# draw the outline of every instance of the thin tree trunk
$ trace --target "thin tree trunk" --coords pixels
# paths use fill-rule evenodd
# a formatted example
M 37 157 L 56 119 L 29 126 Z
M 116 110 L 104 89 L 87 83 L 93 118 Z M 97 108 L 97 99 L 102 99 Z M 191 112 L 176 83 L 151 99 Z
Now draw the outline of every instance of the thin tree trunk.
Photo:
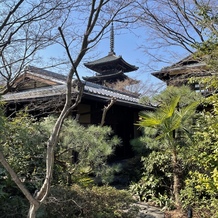
M 28 216 L 28 218 L 35 218 L 35 215 L 36 211 L 40 206 L 40 202 L 37 201 L 31 194 L 21 181 L 18 176 L 11 167 L 6 160 L 4 156 L 0 150 L 0 161 L 1 163 L 10 175 L 12 179 L 16 184 L 22 192 L 29 202 L 30 204 L 30 210 Z
M 113 105 L 116 101 L 116 98 L 111 98 L 111 99 L 107 106 L 104 106 L 102 117 L 100 125 L 102 128 L 105 122 L 106 115 L 108 111 Z
M 31 204 L 30 205 L 30 206 L 28 214 L 28 218 L 35 218 L 36 216 L 36 212 L 39 208 L 39 205 Z
M 178 165 L 177 152 L 175 148 L 174 148 L 172 152 L 172 159 L 173 175 L 173 193 L 175 201 L 176 206 L 178 209 L 181 205 L 180 198 L 179 199 L 180 187 L 180 183 L 179 172 Z

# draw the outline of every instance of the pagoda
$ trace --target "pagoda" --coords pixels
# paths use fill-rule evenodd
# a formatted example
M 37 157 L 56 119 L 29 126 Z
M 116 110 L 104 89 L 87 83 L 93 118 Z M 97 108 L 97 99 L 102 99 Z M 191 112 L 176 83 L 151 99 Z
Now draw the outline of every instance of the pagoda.
M 85 63 L 84 65 L 88 68 L 96 72 L 97 73 L 93 76 L 89 77 L 83 77 L 84 80 L 90 82 L 96 83 L 102 85 L 114 83 L 118 81 L 123 81 L 127 79 L 129 79 L 133 85 L 134 83 L 138 83 L 139 82 L 129 78 L 125 73 L 135 71 L 139 68 L 126 62 L 122 57 L 123 56 L 116 56 L 115 52 L 114 51 L 114 33 L 113 24 L 112 22 L 110 37 L 110 51 L 107 56 L 104 57 L 97 60 Z

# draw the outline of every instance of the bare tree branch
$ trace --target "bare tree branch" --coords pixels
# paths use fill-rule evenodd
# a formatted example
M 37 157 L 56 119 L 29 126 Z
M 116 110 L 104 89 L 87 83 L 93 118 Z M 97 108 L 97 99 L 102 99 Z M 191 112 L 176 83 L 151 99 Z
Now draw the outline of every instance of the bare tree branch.
M 203 43 L 208 39 L 209 34 L 215 31 L 217 32 L 217 25 L 214 18 L 216 13 L 215 6 L 218 2 L 214 0 L 209 1 L 205 0 L 200 1 L 192 0 L 188 1 L 184 0 L 139 0 L 135 2 L 137 9 L 130 12 L 136 18 L 139 25 L 144 31 L 144 36 L 145 42 L 143 48 L 150 55 L 151 53 L 154 58 L 161 53 L 163 53 L 163 59 L 166 59 L 166 54 L 170 60 L 174 57 L 174 61 L 177 61 L 175 57 L 171 56 L 170 51 L 173 48 L 179 48 L 184 52 L 192 53 L 196 51 L 196 45 Z
M 107 106 L 104 106 L 103 111 L 102 117 L 100 125 L 102 127 L 104 125 L 105 121 L 106 115 L 109 109 L 113 106 L 116 101 L 116 98 L 111 98 L 111 99 Z

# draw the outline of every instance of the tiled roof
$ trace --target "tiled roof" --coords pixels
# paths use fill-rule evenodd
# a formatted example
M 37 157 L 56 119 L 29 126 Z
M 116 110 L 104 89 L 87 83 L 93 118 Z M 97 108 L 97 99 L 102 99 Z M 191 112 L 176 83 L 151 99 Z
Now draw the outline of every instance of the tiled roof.
M 55 85 L 57 86 L 52 86 L 48 87 L 38 88 L 15 93 L 8 93 L 2 96 L 3 101 L 10 102 L 16 102 L 23 101 L 36 100 L 41 98 L 52 97 L 63 95 L 65 95 L 66 91 L 66 85 Z M 107 99 L 116 98 L 118 102 L 131 105 L 137 105 L 142 107 L 144 106 L 139 103 L 139 98 L 120 92 L 92 83 L 88 82 L 85 83 L 84 91 L 84 95 L 90 97 L 92 97 L 102 99 Z M 74 94 L 75 90 L 71 90 L 73 91 Z
M 84 88 L 85 93 L 90 94 L 88 93 L 93 94 L 99 97 L 101 96 L 110 98 L 113 97 L 117 99 L 117 100 L 121 100 L 129 102 L 138 103 L 139 103 L 139 98 L 129 95 L 125 93 L 120 92 L 109 88 L 107 88 L 103 86 L 89 82 L 86 82 L 85 85 L 85 90 Z
M 183 70 L 188 70 L 196 68 L 200 68 L 198 69 L 206 67 L 206 64 L 204 63 L 196 63 L 194 64 L 187 65 L 175 67 L 166 67 L 162 69 L 163 70 L 157 72 L 153 72 L 152 75 L 157 76 L 160 74 L 173 72 L 176 71 L 181 71 L 181 73 L 185 73 L 187 72 Z
M 39 68 L 32 66 L 27 66 L 25 69 L 25 71 L 34 75 L 37 75 L 43 78 L 47 79 L 56 80 L 62 83 L 63 82 L 65 82 L 67 78 L 68 77 L 62 74 L 57 73 L 50 71 L 42 69 L 44 68 Z
M 101 58 L 94 61 L 91 61 L 84 64 L 87 65 L 91 65 L 89 64 L 93 65 L 105 63 L 112 62 L 119 60 L 121 57 L 122 56 L 117 56 L 113 54 L 110 54 L 106 56 Z
M 5 101 L 24 101 L 30 99 L 36 99 L 46 97 L 48 97 L 60 95 L 64 95 L 66 92 L 66 85 L 55 85 L 57 86 L 52 86 L 40 88 L 33 89 L 20 92 L 8 93 L 2 96 L 2 99 Z
M 163 75 L 169 74 L 170 75 L 171 73 L 175 74 L 174 72 L 182 74 L 192 73 L 192 69 L 193 70 L 195 74 L 196 72 L 196 70 L 194 71 L 194 69 L 200 69 L 200 73 L 205 67 L 206 69 L 206 64 L 203 60 L 194 58 L 193 55 L 189 55 L 189 56 L 178 62 L 170 66 L 162 68 L 160 71 L 154 72 L 153 71 L 152 75 L 160 79 L 164 78 L 163 77 Z
M 44 70 L 33 67 L 32 67 L 28 69 L 28 73 L 31 72 L 36 75 L 40 76 L 44 78 L 46 76 L 47 80 L 49 78 L 57 79 L 63 84 L 51 86 L 46 87 L 36 88 L 19 92 L 8 93 L 2 96 L 2 99 L 7 102 L 14 102 L 25 101 L 36 100 L 41 98 L 52 97 L 63 95 L 65 95 L 66 91 L 66 76 L 61 75 L 48 71 L 44 71 Z M 140 107 L 145 107 L 139 103 L 139 98 L 133 95 L 123 92 L 119 91 L 100 85 L 94 83 L 88 82 L 83 81 L 84 85 L 84 97 L 91 97 L 96 99 L 111 99 L 112 97 L 116 98 L 118 103 L 122 103 L 130 106 L 131 105 L 136 105 Z M 72 90 L 74 94 L 78 90 Z
M 101 69 L 99 69 L 99 66 L 104 66 L 113 65 L 116 69 L 116 64 L 117 66 L 119 62 L 119 66 L 123 66 L 122 67 L 124 70 L 124 72 L 129 72 L 134 71 L 138 69 L 139 68 L 126 62 L 122 57 L 123 56 L 116 56 L 115 54 L 111 53 L 108 54 L 108 55 L 104 57 L 97 60 L 85 63 L 84 65 L 90 69 L 91 69 L 97 72 L 101 73 Z
M 122 81 L 126 79 L 130 79 L 129 80 L 131 79 L 127 76 L 121 71 L 120 71 L 116 73 L 114 73 L 103 75 L 99 75 L 88 77 L 89 76 L 83 77 L 82 78 L 86 81 L 91 82 L 99 84 L 102 84 L 103 82 L 104 81 L 108 81 L 106 82 L 111 81 L 109 82 L 113 81 L 116 82 L 118 80 Z

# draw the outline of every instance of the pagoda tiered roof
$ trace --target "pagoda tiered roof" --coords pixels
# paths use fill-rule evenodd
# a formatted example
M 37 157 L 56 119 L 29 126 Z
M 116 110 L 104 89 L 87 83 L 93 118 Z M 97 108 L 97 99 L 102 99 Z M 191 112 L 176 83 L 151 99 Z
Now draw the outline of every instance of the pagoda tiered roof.
M 89 77 L 84 77 L 82 78 L 86 81 L 102 84 L 105 82 L 111 83 L 119 81 L 124 81 L 125 79 L 129 79 L 129 77 L 125 75 L 125 73 L 134 71 L 138 69 L 139 68 L 126 62 L 122 57 L 123 56 L 116 56 L 115 53 L 110 52 L 107 56 L 104 57 L 97 60 L 85 63 L 84 65 L 88 68 L 96 72 L 97 73 L 93 76 Z
M 118 81 L 123 81 L 130 78 L 124 74 L 126 73 L 134 71 L 135 71 L 139 68 L 135 66 L 130 64 L 123 59 L 122 56 L 116 56 L 115 52 L 114 51 L 114 39 L 113 24 L 111 30 L 110 47 L 110 52 L 105 56 L 99 59 L 85 63 L 84 65 L 88 68 L 96 72 L 97 73 L 93 76 L 89 77 L 84 77 L 82 78 L 86 81 L 93 82 L 99 84 L 110 83 L 114 83 Z
M 106 56 L 97 60 L 85 63 L 84 65 L 88 68 L 100 74 L 106 74 L 110 73 L 111 69 L 113 71 L 121 71 L 127 73 L 125 72 L 130 72 L 134 71 L 138 69 L 139 68 L 126 62 L 122 57 L 123 56 L 116 56 L 115 53 L 109 52 L 110 53 Z

